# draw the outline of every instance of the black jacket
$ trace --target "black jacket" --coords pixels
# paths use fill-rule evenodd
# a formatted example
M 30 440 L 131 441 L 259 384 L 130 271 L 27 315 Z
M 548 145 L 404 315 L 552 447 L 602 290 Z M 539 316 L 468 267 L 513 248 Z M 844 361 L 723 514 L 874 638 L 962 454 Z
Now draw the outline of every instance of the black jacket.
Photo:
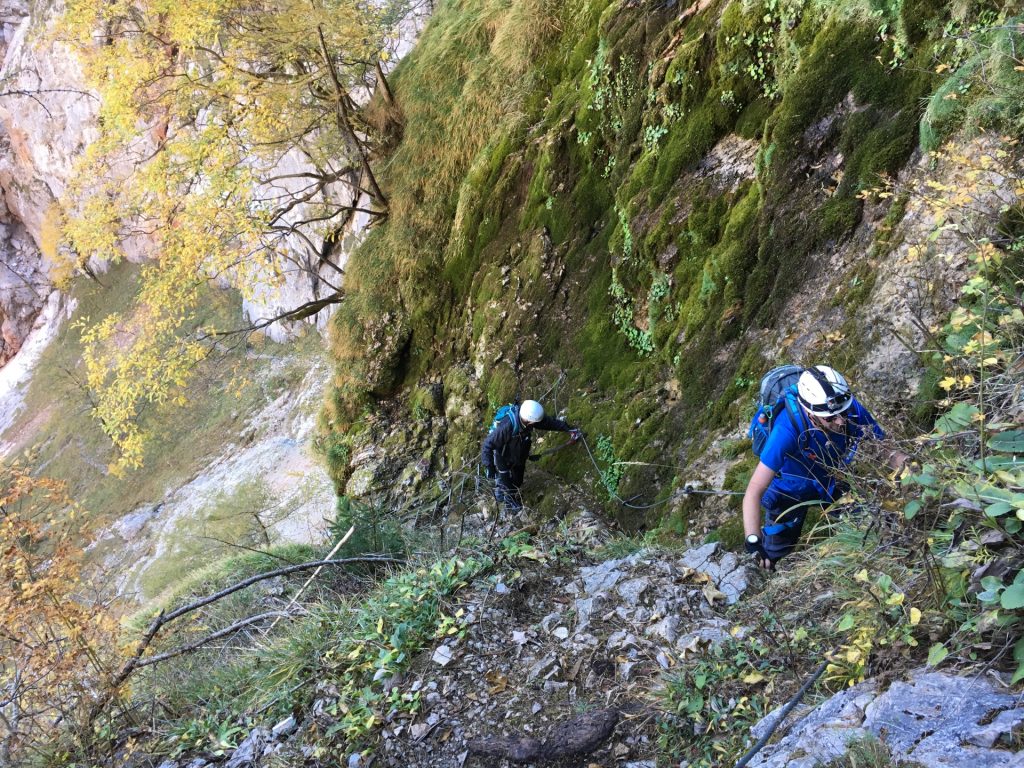
M 523 425 L 516 415 L 516 425 L 510 417 L 503 418 L 497 427 L 489 433 L 483 442 L 481 461 L 485 471 L 496 470 L 502 472 L 525 467 L 531 449 L 532 433 L 534 429 L 568 432 L 573 429 L 564 421 L 546 416 L 541 421 L 528 426 Z

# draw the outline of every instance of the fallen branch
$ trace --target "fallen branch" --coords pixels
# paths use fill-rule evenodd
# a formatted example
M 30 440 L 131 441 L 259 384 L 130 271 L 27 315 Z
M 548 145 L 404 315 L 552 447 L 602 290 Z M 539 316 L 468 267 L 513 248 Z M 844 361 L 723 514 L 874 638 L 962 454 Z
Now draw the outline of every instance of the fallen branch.
M 484 737 L 472 740 L 467 745 L 470 753 L 500 759 L 506 759 L 516 763 L 549 762 L 590 753 L 611 735 L 619 719 L 619 712 L 615 709 L 600 709 L 562 722 L 556 725 L 547 738 L 543 740 L 523 735 L 507 737 Z
M 111 679 L 102 695 L 94 703 L 88 715 L 88 722 L 92 723 L 107 706 L 128 678 L 147 661 L 142 658 L 160 630 L 169 623 L 182 616 L 206 606 L 256 583 L 273 578 L 329 565 L 334 566 L 362 563 L 401 563 L 401 559 L 385 556 L 364 556 L 360 557 L 315 561 L 288 566 L 256 575 L 228 587 L 212 595 L 181 607 L 165 615 L 163 610 L 154 618 L 132 653 L 119 670 Z
M 309 586 L 319 575 L 322 571 L 324 566 L 322 565 L 317 567 L 314 571 L 291 599 L 284 609 L 280 616 L 274 620 L 269 629 L 271 630 L 275 627 L 282 617 L 287 616 L 289 611 Z M 330 561 L 337 553 L 343 545 L 347 542 L 354 532 L 354 526 L 351 526 L 346 533 L 337 543 L 328 554 L 325 560 Z
M 275 622 L 281 618 L 290 615 L 287 611 L 273 611 L 246 618 L 194 642 L 167 652 L 148 657 L 142 660 L 135 666 L 136 670 L 159 663 L 196 650 L 214 641 L 227 636 L 247 627 L 269 618 L 275 618 Z

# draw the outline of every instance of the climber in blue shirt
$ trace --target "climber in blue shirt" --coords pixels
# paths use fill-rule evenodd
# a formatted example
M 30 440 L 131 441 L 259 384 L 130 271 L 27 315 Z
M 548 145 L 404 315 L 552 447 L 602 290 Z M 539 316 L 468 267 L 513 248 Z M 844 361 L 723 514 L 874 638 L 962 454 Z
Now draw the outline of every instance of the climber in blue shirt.
M 848 489 L 840 476 L 853 459 L 861 440 L 866 437 L 883 438 L 884 433 L 867 409 L 855 399 L 845 378 L 832 368 L 820 365 L 803 371 L 794 390 L 788 393 L 785 411 L 776 418 L 747 487 L 742 506 L 747 551 L 756 555 L 760 566 L 770 568 L 796 546 L 809 506 L 831 504 Z M 894 468 L 907 460 L 905 455 L 894 451 L 888 460 Z M 759 526 L 763 509 L 764 527 Z

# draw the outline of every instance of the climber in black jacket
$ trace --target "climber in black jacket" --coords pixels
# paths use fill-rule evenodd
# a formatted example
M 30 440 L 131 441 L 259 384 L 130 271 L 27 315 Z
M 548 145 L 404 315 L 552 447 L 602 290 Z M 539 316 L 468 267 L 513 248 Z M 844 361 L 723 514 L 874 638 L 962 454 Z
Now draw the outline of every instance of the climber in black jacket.
M 533 429 L 568 432 L 574 442 L 582 436 L 581 431 L 556 418 L 545 416 L 543 406 L 535 400 L 526 400 L 518 408 L 506 407 L 500 410 L 495 422 L 483 443 L 481 461 L 486 476 L 495 479 L 494 497 L 512 510 L 519 510 L 522 506 L 519 490 L 523 482 L 526 463 L 530 456 Z

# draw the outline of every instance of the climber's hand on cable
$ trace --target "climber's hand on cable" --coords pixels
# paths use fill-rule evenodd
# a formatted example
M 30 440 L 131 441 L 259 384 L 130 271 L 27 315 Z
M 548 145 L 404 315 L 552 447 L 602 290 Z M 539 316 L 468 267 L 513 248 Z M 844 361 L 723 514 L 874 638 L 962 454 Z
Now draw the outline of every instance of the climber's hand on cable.
M 576 442 L 583 438 L 583 433 L 581 429 L 577 428 L 574 428 L 569 431 L 571 442 Z
M 746 537 L 745 544 L 745 549 L 748 554 L 753 554 L 758 565 L 767 570 L 774 570 L 775 562 L 770 559 L 764 547 L 762 537 L 755 534 Z

